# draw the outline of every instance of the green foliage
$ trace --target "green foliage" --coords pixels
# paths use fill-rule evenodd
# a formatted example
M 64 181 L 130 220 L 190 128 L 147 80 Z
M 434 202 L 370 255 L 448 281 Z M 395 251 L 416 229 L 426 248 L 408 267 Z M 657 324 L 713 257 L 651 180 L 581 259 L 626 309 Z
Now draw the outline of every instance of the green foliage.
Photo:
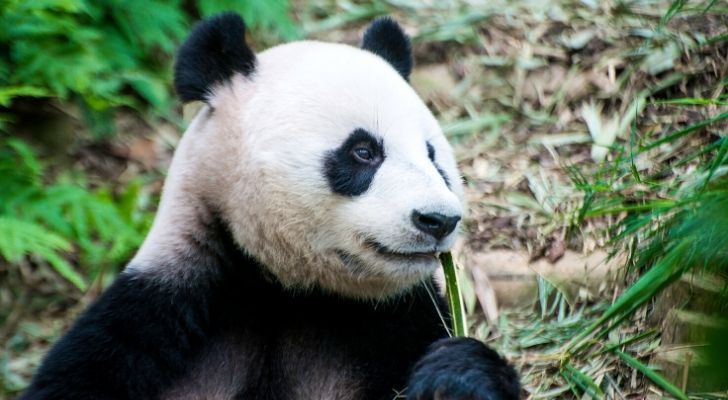
M 26 96 L 39 97 L 54 97 L 63 100 L 76 99 L 93 114 L 119 106 L 141 107 L 149 105 L 158 115 L 167 113 L 170 106 L 171 59 L 175 49 L 187 32 L 197 10 L 206 15 L 226 10 L 234 10 L 245 16 L 250 26 L 271 31 L 286 38 L 293 38 L 297 33 L 287 13 L 288 0 L 260 1 L 217 0 L 197 0 L 191 9 L 181 0 L 152 1 L 142 0 L 4 0 L 0 12 L 0 48 L 6 49 L 0 53 L 0 106 L 8 106 L 14 97 Z
M 573 388 L 579 388 L 581 392 L 593 399 L 601 399 L 605 398 L 604 393 L 591 377 L 570 365 L 566 364 L 560 372 L 561 374 L 571 386 Z M 579 396 L 579 391 L 574 390 L 576 396 Z
M 688 396 L 681 390 L 674 385 L 653 369 L 638 360 L 630 355 L 620 350 L 616 349 L 615 352 L 628 365 L 644 374 L 664 390 L 676 398 L 682 400 L 689 400 Z
M 286 40 L 290 40 L 299 37 L 300 33 L 291 19 L 288 12 L 289 4 L 287 0 L 246 1 L 234 0 L 198 0 L 197 5 L 202 15 L 207 16 L 217 13 L 227 11 L 235 11 L 242 15 L 248 25 L 273 34 Z
M 0 217 L 0 254 L 7 260 L 14 263 L 18 263 L 26 256 L 33 255 L 41 258 L 54 267 L 58 273 L 82 290 L 86 290 L 86 284 L 83 278 L 59 255 L 58 251 L 69 251 L 71 247 L 70 243 L 62 237 L 46 230 L 39 224 L 12 217 Z
M 0 63 L 0 71 L 7 72 L 13 69 L 13 74 L 0 74 L 2 86 L 23 85 L 45 90 L 47 95 L 64 99 L 76 94 L 94 110 L 102 110 L 113 106 L 134 104 L 134 99 L 122 91 L 130 86 L 146 101 L 154 107 L 165 107 L 169 101 L 165 83 L 166 65 L 160 62 L 155 53 L 170 54 L 186 30 L 186 20 L 178 1 L 162 2 L 133 1 L 37 0 L 7 0 L 0 15 L 0 24 L 5 27 L 0 36 L 0 42 L 10 48 Z
M 676 398 L 687 399 L 687 395 L 657 371 L 628 352 L 632 339 L 604 347 L 604 341 L 618 334 L 618 328 L 631 319 L 637 311 L 654 299 L 658 294 L 689 271 L 699 274 L 705 271 L 728 277 L 728 138 L 722 129 L 728 119 L 728 112 L 709 111 L 726 104 L 725 91 L 728 81 L 722 80 L 712 93 L 717 93 L 713 98 L 686 97 L 651 101 L 653 107 L 667 107 L 675 117 L 669 125 L 677 128 L 640 132 L 634 119 L 629 144 L 612 146 L 614 161 L 606 163 L 594 174 L 587 176 L 577 168 L 568 168 L 572 181 L 583 193 L 584 200 L 573 221 L 575 227 L 583 226 L 587 219 L 609 217 L 618 222 L 609 227 L 610 244 L 615 253 L 625 249 L 629 255 L 628 268 L 638 276 L 603 312 L 573 337 L 564 343 L 558 351 L 563 360 L 561 371 L 572 387 L 593 397 L 591 385 L 585 384 L 572 367 L 574 360 L 581 360 L 605 353 L 613 353 L 625 365 L 638 371 L 655 385 Z M 660 31 L 672 17 L 684 10 L 686 1 L 674 0 L 657 27 Z M 643 113 L 653 92 L 634 100 L 635 117 Z M 722 362 L 713 362 L 710 369 L 725 374 Z M 660 89 L 675 85 L 684 77 L 677 75 L 680 79 L 673 81 L 669 76 L 662 81 L 668 84 Z M 681 115 L 701 115 L 702 119 L 689 118 L 687 123 L 679 123 Z M 720 349 L 714 344 L 707 346 L 709 354 Z M 728 41 L 724 36 L 715 40 L 711 44 Z M 637 344 L 646 335 L 638 334 Z
M 610 215 L 621 220 L 612 228 L 614 236 L 611 243 L 615 249 L 627 248 L 630 255 L 629 267 L 641 274 L 603 313 L 562 347 L 569 358 L 588 355 L 593 345 L 608 335 L 664 289 L 688 271 L 708 271 L 728 276 L 728 180 L 728 170 L 728 138 L 686 142 L 686 136 L 700 134 L 704 128 L 714 126 L 728 118 L 728 113 L 723 113 L 671 132 L 664 132 L 651 142 L 643 143 L 634 140 L 611 165 L 607 165 L 591 179 L 571 169 L 573 182 L 584 191 L 584 204 L 578 219 Z M 635 159 L 661 146 L 681 150 L 668 165 L 658 167 L 658 172 L 641 174 L 635 167 Z M 614 351 L 627 365 L 638 370 L 662 389 L 678 398 L 688 398 L 685 394 L 657 372 L 633 357 L 615 347 Z M 694 166 L 689 173 L 679 175 L 673 179 L 665 179 L 669 172 L 686 165 Z M 715 103 L 709 99 L 693 99 L 690 104 L 709 105 Z M 670 103 L 680 107 L 686 104 L 678 101 Z
M 28 261 L 48 265 L 82 291 L 96 277 L 103 267 L 122 263 L 140 243 L 151 222 L 150 214 L 139 212 L 139 182 L 133 183 L 115 200 L 106 189 L 90 190 L 62 178 L 50 184 L 44 184 L 44 167 L 28 146 L 18 140 L 1 140 L 0 145 L 0 172 L 4 189 L 0 194 L 0 256 L 12 263 Z M 68 261 L 72 253 L 76 255 L 78 265 L 86 266 L 81 272 Z

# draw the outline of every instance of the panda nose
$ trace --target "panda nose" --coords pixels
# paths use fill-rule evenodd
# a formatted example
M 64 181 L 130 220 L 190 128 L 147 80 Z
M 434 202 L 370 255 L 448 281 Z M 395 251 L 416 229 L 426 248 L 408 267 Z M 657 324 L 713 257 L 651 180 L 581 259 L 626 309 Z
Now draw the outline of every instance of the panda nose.
M 448 216 L 438 213 L 421 213 L 415 209 L 412 214 L 412 221 L 417 229 L 434 237 L 439 240 L 450 234 L 455 228 L 458 222 L 462 218 L 458 215 L 456 216 Z

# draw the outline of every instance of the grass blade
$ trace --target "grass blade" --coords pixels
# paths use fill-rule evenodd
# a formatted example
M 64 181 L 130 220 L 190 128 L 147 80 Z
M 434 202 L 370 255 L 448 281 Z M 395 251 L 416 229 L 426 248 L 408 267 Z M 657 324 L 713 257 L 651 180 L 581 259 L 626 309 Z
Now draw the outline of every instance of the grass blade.
M 665 143 L 671 142 L 679 138 L 705 127 L 728 118 L 728 112 L 723 112 L 715 117 L 704 120 L 674 132 L 660 139 L 655 141 L 641 149 L 640 153 L 653 149 Z
M 669 251 L 667 255 L 648 271 L 617 299 L 613 305 L 605 311 L 603 315 L 573 339 L 565 345 L 565 350 L 569 351 L 582 344 L 584 340 L 596 330 L 603 326 L 606 322 L 615 317 L 623 317 L 633 312 L 640 306 L 650 299 L 663 288 L 681 275 L 684 269 L 682 261 L 686 252 L 692 243 L 688 240 L 684 240 Z M 609 330 L 614 328 L 616 324 L 609 325 Z M 608 330 L 603 330 L 600 334 L 606 334 Z
M 560 372 L 569 384 L 575 385 L 587 395 L 593 399 L 604 399 L 605 397 L 604 393 L 594 381 L 593 379 L 579 370 L 569 364 L 565 364 Z

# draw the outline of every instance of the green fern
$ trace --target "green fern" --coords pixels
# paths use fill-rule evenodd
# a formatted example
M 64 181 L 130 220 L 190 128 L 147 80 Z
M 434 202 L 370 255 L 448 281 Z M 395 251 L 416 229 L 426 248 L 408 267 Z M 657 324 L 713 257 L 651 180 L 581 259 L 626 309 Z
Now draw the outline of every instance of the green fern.
M 136 0 L 4 0 L 0 12 L 0 46 L 9 50 L 0 53 L 0 106 L 9 106 L 13 98 L 23 96 L 59 98 L 64 101 L 79 99 L 89 118 L 99 118 L 105 111 L 120 106 L 131 106 L 137 108 L 148 106 L 158 115 L 166 115 L 170 108 L 170 64 L 176 48 L 199 13 L 204 16 L 223 11 L 236 11 L 244 16 L 252 28 L 273 34 L 279 38 L 291 39 L 299 36 L 288 14 L 289 0 L 253 1 L 225 0 L 197 0 L 191 6 L 179 0 L 158 1 Z
M 43 182 L 44 167 L 27 145 L 17 140 L 0 140 L 0 182 L 6 190 L 0 192 L 0 255 L 11 263 L 16 263 L 29 258 L 48 264 L 58 273 L 82 290 L 86 288 L 86 282 L 94 280 L 103 267 L 120 265 L 140 243 L 151 222 L 151 214 L 137 212 L 141 185 L 135 181 L 122 195 L 123 202 L 117 205 L 113 196 L 104 188 L 92 191 L 62 178 L 46 186 Z M 66 253 L 75 252 L 79 264 L 85 266 L 82 274 L 66 261 Z
M 11 263 L 18 263 L 28 256 L 40 258 L 49 264 L 61 275 L 81 290 L 85 290 L 87 285 L 84 279 L 63 257 L 59 252 L 67 252 L 71 250 L 71 244 L 61 236 L 47 230 L 41 225 L 14 218 L 0 216 L 0 255 Z
M 8 0 L 0 12 L 0 24 L 5 28 L 0 35 L 0 42 L 10 47 L 6 64 L 16 67 L 13 74 L 0 82 L 0 86 L 24 85 L 43 89 L 51 96 L 67 99 L 73 94 L 78 94 L 94 111 L 120 105 L 134 105 L 134 98 L 122 95 L 124 87 L 134 87 L 142 98 L 153 105 L 162 107 L 167 105 L 168 99 L 165 92 L 149 89 L 164 84 L 167 64 L 155 58 L 158 49 L 169 55 L 187 29 L 186 18 L 178 2 L 150 2 L 138 0 L 124 1 L 44 0 L 28 1 Z

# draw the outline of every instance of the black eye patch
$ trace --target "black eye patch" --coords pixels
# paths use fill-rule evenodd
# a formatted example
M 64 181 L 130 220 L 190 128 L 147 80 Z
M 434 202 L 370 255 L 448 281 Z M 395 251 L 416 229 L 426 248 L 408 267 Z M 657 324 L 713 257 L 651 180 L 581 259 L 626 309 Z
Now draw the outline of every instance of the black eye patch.
M 364 129 L 358 128 L 352 132 L 345 142 L 338 148 L 327 153 L 324 162 L 324 173 L 332 192 L 346 196 L 358 196 L 367 191 L 377 171 L 385 157 L 382 140 L 376 138 Z
M 431 143 L 427 142 L 426 145 L 427 147 L 428 157 L 432 162 L 443 179 L 448 187 L 449 189 L 450 185 L 450 184 L 448 179 L 445 173 L 435 161 L 435 150 Z

